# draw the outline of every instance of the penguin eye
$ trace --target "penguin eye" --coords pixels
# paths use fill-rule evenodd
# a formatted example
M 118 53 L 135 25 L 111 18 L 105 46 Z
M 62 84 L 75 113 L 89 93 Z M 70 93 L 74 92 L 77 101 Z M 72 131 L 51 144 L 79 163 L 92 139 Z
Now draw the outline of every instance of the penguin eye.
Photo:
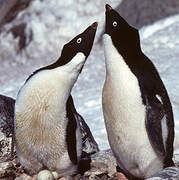
M 78 38 L 77 41 L 78 45 L 80 42 L 81 44 L 82 38 Z
M 113 23 L 113 27 L 116 27 L 117 26 L 117 22 L 115 20 Z

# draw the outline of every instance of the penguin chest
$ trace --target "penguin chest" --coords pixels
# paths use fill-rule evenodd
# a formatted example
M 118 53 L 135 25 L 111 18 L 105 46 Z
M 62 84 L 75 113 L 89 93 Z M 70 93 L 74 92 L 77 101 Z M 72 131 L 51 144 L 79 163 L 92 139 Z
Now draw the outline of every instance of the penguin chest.
M 54 77 L 49 76 L 50 80 L 45 78 L 49 77 L 43 76 L 41 77 L 35 77 L 24 85 L 19 94 L 15 106 L 15 118 L 16 136 L 18 143 L 19 149 L 25 154 L 30 151 L 32 153 L 31 155 L 37 154 L 40 158 L 44 159 L 45 154 L 50 154 L 54 153 L 54 149 L 59 149 L 57 154 L 55 155 L 59 156 L 67 151 L 66 146 L 66 129 L 68 121 L 66 117 L 66 101 L 68 97 L 70 92 L 70 88 L 66 88 L 64 84 L 60 84 Z M 51 147 L 54 147 L 53 151 Z M 39 83 L 39 79 L 41 80 Z M 44 157 L 40 157 L 44 155 Z
M 137 85 L 138 81 L 134 78 L 129 80 L 121 81 L 112 80 L 110 76 L 108 79 L 107 77 L 103 90 L 103 111 L 107 129 L 109 129 L 109 135 L 110 137 L 111 135 L 111 139 L 115 139 L 113 137 L 117 138 L 114 140 L 116 141 L 120 144 L 127 144 L 128 142 L 129 146 L 131 146 L 133 141 L 132 139 L 141 139 L 142 134 L 146 134 L 145 125 L 145 107 L 142 103 L 142 100 L 139 88 Z
M 145 107 L 142 102 L 141 93 L 139 87 L 138 82 L 135 76 L 129 73 L 119 73 L 119 75 L 113 76 L 107 76 L 103 91 L 102 104 L 103 102 L 103 112 L 107 131 L 109 143 L 114 154 L 117 160 L 118 165 L 125 170 L 126 169 L 134 175 L 140 177 L 144 177 L 148 167 L 150 163 L 155 161 L 158 162 L 158 159 L 149 141 L 147 133 L 145 126 L 145 120 L 146 114 Z

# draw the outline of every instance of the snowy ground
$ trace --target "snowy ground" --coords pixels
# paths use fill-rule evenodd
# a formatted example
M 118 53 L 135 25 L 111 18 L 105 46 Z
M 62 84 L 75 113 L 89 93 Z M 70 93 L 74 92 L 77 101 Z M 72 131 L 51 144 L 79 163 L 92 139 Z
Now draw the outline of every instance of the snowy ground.
M 101 96 L 105 75 L 103 46 L 97 43 L 97 39 L 101 33 L 104 22 L 104 5 L 107 1 L 97 1 L 79 0 L 75 3 L 71 0 L 66 0 L 65 2 L 56 0 L 52 1 L 48 0 L 45 1 L 35 0 L 28 9 L 17 17 L 16 23 L 23 22 L 28 22 L 26 31 L 27 36 L 31 29 L 33 32 L 33 40 L 27 48 L 18 55 L 18 39 L 14 39 L 11 33 L 4 33 L 0 34 L 0 60 L 1 64 L 0 71 L 0 81 L 1 85 L 0 89 L 0 93 L 13 97 L 16 97 L 18 91 L 26 78 L 36 69 L 55 60 L 58 57 L 63 44 L 82 31 L 95 20 L 100 22 L 97 34 L 96 42 L 83 70 L 72 92 L 77 110 L 84 118 L 90 127 L 92 132 L 100 147 L 100 149 L 105 149 L 109 147 L 106 134 L 102 112 L 101 100 Z M 176 124 L 176 129 L 179 129 L 179 83 L 178 79 L 179 73 L 178 71 L 179 67 L 178 56 L 179 58 L 179 16 L 175 16 L 156 23 L 141 30 L 142 47 L 145 53 L 150 57 L 157 67 L 168 90 L 174 109 L 174 113 Z M 119 1 L 108 1 L 114 7 L 118 5 Z M 8 24 L 5 28 L 11 28 Z

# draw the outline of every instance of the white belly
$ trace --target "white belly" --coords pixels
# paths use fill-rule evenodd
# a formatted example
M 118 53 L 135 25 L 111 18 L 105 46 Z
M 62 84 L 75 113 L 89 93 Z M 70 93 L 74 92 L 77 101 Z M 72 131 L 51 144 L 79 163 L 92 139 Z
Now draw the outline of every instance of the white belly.
M 134 175 L 138 177 L 146 177 L 153 174 L 158 171 L 162 169 L 162 161 L 158 158 L 151 145 L 145 128 L 145 107 L 142 102 L 140 91 L 136 83 L 138 83 L 135 77 L 131 78 L 130 81 L 115 81 L 116 83 L 108 77 L 106 81 L 103 91 L 103 110 L 106 127 L 108 135 L 109 143 L 119 165 L 126 169 Z
M 66 135 L 66 131 L 68 120 L 66 116 L 66 102 L 68 98 L 71 91 L 71 87 L 67 84 L 65 84 L 67 81 L 60 80 L 55 72 L 48 73 L 48 74 L 41 72 L 29 81 L 21 90 L 18 96 L 15 106 L 15 128 L 16 136 L 18 147 L 18 155 L 21 162 L 23 166 L 30 170 L 34 167 L 34 172 L 41 168 L 42 165 L 44 165 L 51 170 L 56 169 L 59 173 L 63 173 L 67 169 L 73 172 L 76 168 L 72 163 L 69 157 L 67 150 Z M 81 141 L 78 137 L 77 141 L 79 141 L 81 145 Z M 78 152 L 79 155 L 81 152 Z

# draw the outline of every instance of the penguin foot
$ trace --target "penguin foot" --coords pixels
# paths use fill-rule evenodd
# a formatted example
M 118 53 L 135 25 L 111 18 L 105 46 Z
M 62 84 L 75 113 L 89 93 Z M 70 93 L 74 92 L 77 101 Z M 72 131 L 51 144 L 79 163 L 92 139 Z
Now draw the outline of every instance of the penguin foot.
M 82 158 L 79 163 L 78 166 L 78 173 L 82 175 L 91 168 L 90 162 L 91 164 L 91 158 L 89 157 L 84 157 L 86 158 Z
M 119 172 L 116 172 L 114 176 L 113 180 L 128 180 L 125 175 Z

